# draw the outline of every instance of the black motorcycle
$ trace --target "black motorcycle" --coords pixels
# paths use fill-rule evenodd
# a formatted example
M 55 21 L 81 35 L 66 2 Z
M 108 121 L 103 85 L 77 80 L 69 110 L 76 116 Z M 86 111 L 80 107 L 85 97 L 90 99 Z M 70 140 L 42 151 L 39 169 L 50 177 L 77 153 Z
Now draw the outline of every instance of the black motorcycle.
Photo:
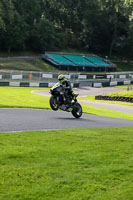
M 76 118 L 80 118 L 82 115 L 82 109 L 81 105 L 77 102 L 77 98 L 78 94 L 75 95 L 76 100 L 74 101 L 71 95 L 69 95 L 63 87 L 58 83 L 56 83 L 50 90 L 51 95 L 50 100 L 49 102 L 52 109 L 52 110 L 57 111 L 59 109 L 64 111 L 71 112 L 74 117 Z

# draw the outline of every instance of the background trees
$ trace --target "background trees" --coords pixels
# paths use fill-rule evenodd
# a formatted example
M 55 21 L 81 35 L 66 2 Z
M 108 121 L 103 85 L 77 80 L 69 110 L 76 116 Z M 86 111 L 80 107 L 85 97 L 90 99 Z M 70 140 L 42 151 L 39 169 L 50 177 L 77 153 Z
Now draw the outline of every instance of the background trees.
M 41 52 L 45 50 L 60 50 L 70 48 L 85 50 L 88 50 L 89 52 L 105 54 L 111 56 L 114 54 L 133 55 L 133 0 L 72 0 L 63 1 L 65 0 L 0 0 L 0 49 L 1 51 L 5 50 L 9 52 L 15 50 L 34 50 Z

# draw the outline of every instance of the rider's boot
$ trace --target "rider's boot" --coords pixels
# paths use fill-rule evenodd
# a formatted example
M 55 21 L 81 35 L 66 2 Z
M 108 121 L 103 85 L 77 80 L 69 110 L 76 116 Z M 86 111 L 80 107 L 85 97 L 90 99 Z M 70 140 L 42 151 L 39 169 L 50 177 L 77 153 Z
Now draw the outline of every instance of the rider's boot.
M 74 102 L 77 102 L 77 98 L 76 97 L 78 96 L 74 95 L 73 98 Z
M 77 95 L 73 92 L 72 93 L 72 97 L 75 103 L 76 101 L 77 103 L 77 97 L 76 99 Z

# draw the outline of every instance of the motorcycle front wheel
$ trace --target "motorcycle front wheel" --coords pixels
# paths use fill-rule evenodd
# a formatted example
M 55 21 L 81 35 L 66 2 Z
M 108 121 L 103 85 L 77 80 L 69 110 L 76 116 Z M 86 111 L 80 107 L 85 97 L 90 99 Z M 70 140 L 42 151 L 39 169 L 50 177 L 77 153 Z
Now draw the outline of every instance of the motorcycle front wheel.
M 59 106 L 58 107 L 57 99 L 53 96 L 51 96 L 50 99 L 49 104 L 50 102 L 50 107 L 53 108 L 51 109 L 55 111 L 58 110 Z
M 76 118 L 80 118 L 82 115 L 82 108 L 80 104 L 79 103 L 75 103 L 74 107 L 72 111 L 72 115 Z

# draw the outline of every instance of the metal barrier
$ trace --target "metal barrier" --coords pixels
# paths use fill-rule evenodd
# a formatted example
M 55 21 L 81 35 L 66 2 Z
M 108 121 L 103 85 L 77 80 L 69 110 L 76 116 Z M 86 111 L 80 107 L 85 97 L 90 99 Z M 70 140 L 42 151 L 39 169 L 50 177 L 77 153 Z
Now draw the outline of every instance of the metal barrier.
M 0 81 L 4 82 L 9 81 L 13 81 L 15 82 L 20 81 L 37 82 L 46 82 L 48 83 L 52 81 L 53 82 L 57 82 L 58 80 L 58 75 L 62 73 L 54 73 L 40 72 L 28 71 L 24 71 L 10 70 L 12 71 L 6 70 L 0 70 Z M 72 82 L 76 82 L 74 81 L 78 80 L 78 74 L 75 74 L 71 73 L 69 74 L 65 74 L 66 78 L 71 80 Z
M 70 80 L 73 83 L 79 83 L 82 85 L 92 85 L 95 83 L 102 83 L 107 82 L 106 85 L 106 86 L 110 85 L 109 86 L 121 85 L 121 82 L 123 82 L 123 85 L 130 85 L 133 81 L 133 72 L 116 72 L 114 73 L 96 74 L 88 73 L 90 74 L 76 73 L 67 73 L 65 74 L 66 78 Z M 9 70 L 0 70 L 0 82 L 14 82 L 12 83 L 19 82 L 29 82 L 33 84 L 38 82 L 39 83 L 43 82 L 44 83 L 56 83 L 58 80 L 58 75 L 65 72 L 54 73 L 46 72 L 24 71 L 10 70 Z

